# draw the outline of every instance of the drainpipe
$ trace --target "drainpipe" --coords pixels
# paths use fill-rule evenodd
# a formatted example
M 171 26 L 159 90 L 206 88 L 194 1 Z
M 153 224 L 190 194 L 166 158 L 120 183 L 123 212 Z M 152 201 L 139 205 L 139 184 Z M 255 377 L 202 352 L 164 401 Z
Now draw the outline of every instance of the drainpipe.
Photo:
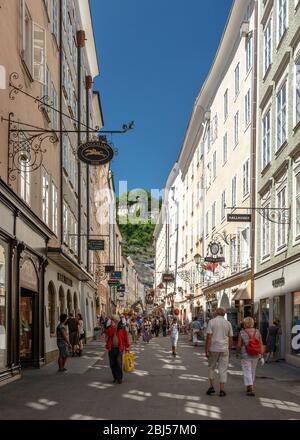
M 77 32 L 77 77 L 78 81 L 77 86 L 77 113 L 78 125 L 78 147 L 81 143 L 81 55 L 82 49 L 85 45 L 85 31 L 81 30 Z M 81 205 L 81 163 L 78 159 L 78 259 L 79 265 L 81 262 L 81 210 L 82 212 Z
M 178 261 L 178 248 L 179 228 L 179 204 L 178 200 L 175 200 L 174 191 L 175 193 L 174 189 L 173 192 L 172 199 L 176 206 L 176 237 L 175 256 L 175 272 L 174 276 L 175 280 L 174 285 L 174 292 L 176 292 L 177 286 L 177 281 Z
M 253 54 L 254 58 L 253 65 L 252 96 L 253 96 L 252 105 L 252 116 L 251 149 L 251 208 L 254 208 L 256 205 L 256 146 L 257 124 L 257 82 L 258 60 L 257 61 L 258 49 L 258 0 L 255 3 L 255 8 L 253 44 L 254 49 Z M 254 316 L 254 281 L 255 259 L 255 210 L 252 210 L 251 225 L 251 246 L 250 250 L 251 268 L 251 315 Z
M 62 60 L 63 56 L 62 47 L 63 46 L 62 42 L 63 36 L 62 38 L 63 32 L 63 20 L 61 19 L 59 21 L 59 31 L 60 39 L 59 58 L 60 58 L 59 65 L 59 80 L 60 84 L 59 91 L 60 95 L 59 104 L 59 121 L 60 137 L 59 141 L 60 149 L 60 241 L 62 246 L 64 238 L 64 227 L 63 204 L 63 199 L 64 195 L 63 184 L 64 180 L 63 175 L 63 136 L 62 132 L 63 122 L 62 108 L 63 98 L 62 86 L 63 72 L 63 67 Z M 63 12 L 62 11 L 62 2 L 60 2 L 60 17 L 62 17 Z
M 86 76 L 86 117 L 87 135 L 87 139 L 85 140 L 89 141 L 90 135 L 89 136 L 90 126 L 89 127 L 90 120 L 89 116 L 90 112 L 90 90 L 92 89 L 92 85 L 93 81 L 91 76 Z M 86 166 L 86 171 L 87 189 L 86 187 L 87 199 L 87 243 L 88 243 L 90 231 L 90 205 L 89 201 L 90 189 L 90 168 L 88 164 Z M 87 245 L 87 269 L 90 273 L 90 253 Z

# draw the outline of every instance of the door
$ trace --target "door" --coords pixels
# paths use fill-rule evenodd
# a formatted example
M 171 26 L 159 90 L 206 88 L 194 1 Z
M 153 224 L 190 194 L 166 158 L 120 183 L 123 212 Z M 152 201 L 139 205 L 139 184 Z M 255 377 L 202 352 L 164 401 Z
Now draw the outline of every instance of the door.
M 281 334 L 278 339 L 278 356 L 281 360 L 285 358 L 285 295 L 280 295 L 282 296 L 278 296 L 274 297 L 273 302 L 273 320 L 279 320 L 280 324 Z
M 27 363 L 33 360 L 33 349 L 34 329 L 33 331 L 34 316 L 33 309 L 34 311 L 33 302 L 34 298 L 32 294 L 26 293 L 22 291 L 20 302 L 20 356 L 21 362 L 25 362 Z

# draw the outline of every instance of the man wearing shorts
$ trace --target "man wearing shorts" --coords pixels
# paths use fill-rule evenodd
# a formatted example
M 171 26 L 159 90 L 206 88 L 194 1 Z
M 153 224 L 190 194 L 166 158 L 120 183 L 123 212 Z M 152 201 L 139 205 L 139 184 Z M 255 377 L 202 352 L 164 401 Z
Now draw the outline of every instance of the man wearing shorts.
M 68 370 L 65 368 L 65 364 L 69 353 L 68 349 L 71 348 L 71 345 L 68 338 L 67 333 L 66 324 L 68 317 L 67 319 L 67 314 L 61 314 L 60 317 L 60 322 L 57 327 L 56 330 L 57 340 L 57 344 L 59 352 L 58 363 L 59 368 L 58 372 L 64 372 Z

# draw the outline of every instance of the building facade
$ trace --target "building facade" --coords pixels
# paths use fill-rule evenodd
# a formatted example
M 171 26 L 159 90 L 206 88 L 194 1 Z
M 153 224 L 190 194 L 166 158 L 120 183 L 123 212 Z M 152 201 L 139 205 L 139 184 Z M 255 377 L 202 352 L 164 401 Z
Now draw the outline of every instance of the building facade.
M 88 243 L 89 238 L 107 234 L 111 242 L 108 226 L 102 226 L 101 213 L 94 208 L 97 190 L 110 187 L 109 179 L 102 176 L 109 176 L 109 167 L 96 168 L 85 165 L 78 160 L 77 151 L 78 145 L 96 136 L 103 123 L 101 104 L 98 93 L 93 93 L 93 80 L 99 73 L 90 9 L 88 0 L 13 0 L 2 5 L 0 20 L 1 44 L 1 61 L 6 73 L 4 84 L 0 91 L 0 112 L 3 119 L 0 125 L 1 158 L 0 169 L 0 346 L 0 380 L 12 379 L 19 375 L 21 366 L 40 366 L 56 357 L 57 350 L 55 332 L 60 313 L 82 313 L 88 338 L 92 336 L 97 313 L 107 307 L 108 297 L 107 285 L 101 286 L 95 274 L 98 261 L 105 258 L 101 253 L 89 250 Z M 110 249 L 111 243 L 107 243 L 106 249 Z
M 266 339 L 267 329 L 274 319 L 280 320 L 282 332 L 279 347 L 279 356 L 296 365 L 300 366 L 300 350 L 291 344 L 296 332 L 293 327 L 299 323 L 300 313 L 300 281 L 299 277 L 300 249 L 300 100 L 300 1 L 274 0 L 276 1 L 261 1 L 259 5 L 259 40 L 258 73 L 258 94 L 256 172 L 257 207 L 261 208 L 256 217 L 256 253 L 255 276 L 255 294 L 256 310 L 263 339 Z

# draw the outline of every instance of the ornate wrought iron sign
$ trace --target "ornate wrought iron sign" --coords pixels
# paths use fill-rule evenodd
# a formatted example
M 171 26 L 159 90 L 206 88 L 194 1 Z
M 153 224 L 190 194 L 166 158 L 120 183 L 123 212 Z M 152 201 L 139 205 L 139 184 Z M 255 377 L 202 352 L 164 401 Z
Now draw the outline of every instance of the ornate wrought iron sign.
M 113 159 L 114 155 L 114 151 L 108 143 L 105 137 L 99 137 L 99 140 L 95 141 L 90 141 L 86 143 L 79 146 L 78 151 L 78 158 L 82 161 L 88 164 L 93 165 L 103 165 L 109 162 Z

